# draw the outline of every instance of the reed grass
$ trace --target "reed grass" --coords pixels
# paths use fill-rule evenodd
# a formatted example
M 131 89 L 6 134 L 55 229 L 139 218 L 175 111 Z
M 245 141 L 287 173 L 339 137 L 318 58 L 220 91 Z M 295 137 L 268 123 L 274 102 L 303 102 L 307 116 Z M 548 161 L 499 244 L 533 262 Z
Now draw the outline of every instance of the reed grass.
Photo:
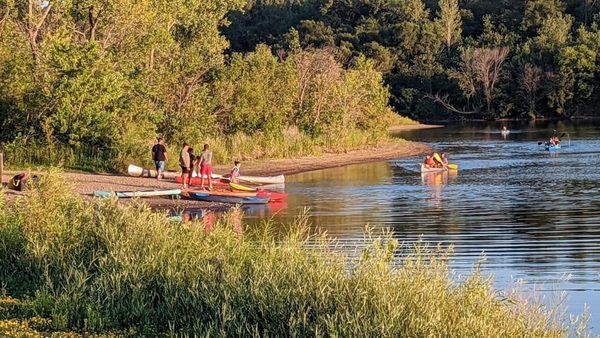
M 269 221 L 253 228 L 245 228 L 242 236 L 233 226 L 234 221 L 225 218 L 208 234 L 200 221 L 174 225 L 164 214 L 151 211 L 145 204 L 119 205 L 116 200 L 96 200 L 90 202 L 72 194 L 69 185 L 52 173 L 43 177 L 27 196 L 13 202 L 0 195 L 0 283 L 4 288 L 4 297 L 0 301 L 0 335 L 5 331 L 29 333 L 68 331 L 79 334 L 112 333 L 131 335 L 266 336 L 340 336 L 423 337 L 427 336 L 514 337 L 530 336 L 559 337 L 569 334 L 568 327 L 543 306 L 526 304 L 512 299 L 500 299 L 488 280 L 476 272 L 463 283 L 453 282 L 445 253 L 416 246 L 411 255 L 399 262 L 394 258 L 400 249 L 397 242 L 388 237 L 375 238 L 356 258 L 336 249 L 335 242 L 323 235 L 312 235 L 306 217 L 301 216 L 290 224 L 279 224 Z M 32 327 L 32 318 L 40 324 L 43 328 Z
M 238 160 L 242 161 L 287 158 L 345 152 L 349 150 L 376 146 L 392 140 L 386 133 L 380 134 L 357 130 L 351 130 L 314 137 L 303 132 L 294 127 L 290 127 L 280 133 L 269 133 L 257 132 L 251 135 L 240 132 L 232 135 L 209 136 L 201 140 L 186 140 L 195 149 L 197 154 L 201 151 L 203 144 L 210 143 L 214 156 L 214 164 L 226 164 Z M 5 162 L 10 169 L 22 169 L 30 167 L 59 167 L 64 169 L 94 172 L 124 172 L 130 163 L 134 163 L 148 167 L 152 167 L 151 154 L 152 140 L 149 141 L 146 151 L 138 149 L 130 149 L 131 153 L 126 149 L 102 149 L 95 147 L 84 147 L 74 148 L 63 145 L 49 145 L 38 143 L 26 143 L 18 141 L 0 146 L 0 152 L 5 152 Z M 167 163 L 167 169 L 179 170 L 179 164 L 177 158 L 181 145 L 167 145 L 170 155 L 170 159 Z

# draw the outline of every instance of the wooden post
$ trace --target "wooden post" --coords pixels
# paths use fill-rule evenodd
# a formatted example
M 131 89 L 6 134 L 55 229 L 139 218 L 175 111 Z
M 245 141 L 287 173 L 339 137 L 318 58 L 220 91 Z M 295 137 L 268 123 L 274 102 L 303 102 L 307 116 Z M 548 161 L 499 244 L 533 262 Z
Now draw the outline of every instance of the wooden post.
M 0 188 L 3 182 L 3 178 L 4 162 L 4 154 L 2 153 L 0 153 Z

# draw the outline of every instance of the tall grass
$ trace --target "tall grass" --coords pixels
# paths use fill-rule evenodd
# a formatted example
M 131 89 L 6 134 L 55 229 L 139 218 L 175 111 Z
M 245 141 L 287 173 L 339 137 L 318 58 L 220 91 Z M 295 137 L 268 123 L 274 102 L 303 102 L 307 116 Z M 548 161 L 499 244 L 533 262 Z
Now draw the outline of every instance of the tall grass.
M 233 135 L 211 138 L 205 142 L 211 145 L 215 159 L 219 163 L 229 163 L 235 160 L 258 160 L 284 158 L 291 158 L 305 156 L 321 155 L 325 153 L 337 153 L 360 148 L 376 146 L 391 139 L 386 133 L 380 134 L 356 130 L 350 130 L 333 134 L 328 134 L 316 137 L 311 136 L 293 127 L 289 127 L 280 135 L 274 135 L 266 133 L 257 133 L 250 135 L 239 133 Z M 199 150 L 201 145 L 197 145 Z
M 281 133 L 269 133 L 257 132 L 251 135 L 240 132 L 232 135 L 211 136 L 201 140 L 190 140 L 186 141 L 199 153 L 205 143 L 209 143 L 214 154 L 214 160 L 216 164 L 227 164 L 239 159 L 243 161 L 288 158 L 344 152 L 353 149 L 376 146 L 392 140 L 386 133 L 378 134 L 357 130 L 342 131 L 338 133 L 319 136 L 311 136 L 291 126 Z M 147 151 L 137 149 L 100 149 L 96 147 L 83 147 L 75 148 L 63 145 L 48 145 L 36 143 L 17 141 L 0 146 L 0 152 L 5 152 L 5 162 L 9 168 L 19 169 L 33 166 L 50 167 L 96 172 L 121 172 L 126 170 L 127 166 L 131 162 L 148 167 L 153 166 L 151 159 L 151 149 L 153 140 L 148 140 Z M 171 145 L 167 147 L 170 154 L 170 160 L 166 162 L 169 169 L 179 169 L 177 157 L 181 145 Z
M 5 298 L 0 303 L 0 330 L 31 330 L 31 323 L 42 322 L 46 331 L 71 330 L 79 332 L 123 332 L 129 334 L 153 335 L 169 333 L 220 336 L 420 336 L 515 336 L 565 336 L 569 331 L 549 315 L 547 309 L 499 299 L 487 280 L 476 273 L 463 283 L 453 283 L 444 257 L 435 252 L 419 250 L 398 264 L 392 263 L 399 244 L 388 238 L 375 239 L 357 260 L 340 253 L 328 237 L 311 235 L 305 217 L 286 225 L 267 222 L 240 235 L 226 218 L 207 235 L 201 222 L 174 224 L 163 214 L 153 212 L 142 204 L 120 205 L 114 200 L 96 200 L 91 203 L 72 194 L 64 182 L 53 175 L 44 176 L 28 197 L 10 203 L 0 196 L 0 284 L 5 287 Z
M 5 162 L 8 168 L 19 169 L 33 166 L 52 167 L 58 167 L 77 170 L 96 172 L 100 172 L 115 171 L 118 155 L 115 151 L 93 147 L 83 147 L 75 148 L 59 144 L 53 145 L 31 142 L 22 142 L 20 139 L 13 142 L 0 146 L 0 152 L 4 153 L 5 158 Z

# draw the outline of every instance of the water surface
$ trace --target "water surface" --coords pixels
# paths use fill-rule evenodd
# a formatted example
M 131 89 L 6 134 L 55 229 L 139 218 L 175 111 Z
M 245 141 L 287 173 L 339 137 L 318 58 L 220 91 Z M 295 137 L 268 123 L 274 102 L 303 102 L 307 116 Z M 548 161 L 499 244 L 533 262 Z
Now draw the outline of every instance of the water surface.
M 564 124 L 509 124 L 510 133 L 506 138 L 499 133 L 500 124 L 475 124 L 403 133 L 401 137 L 427 143 L 439 151 L 446 152 L 460 168 L 457 175 L 434 174 L 422 175 L 417 171 L 418 157 L 384 162 L 349 166 L 294 175 L 287 178 L 286 190 L 289 195 L 286 209 L 277 211 L 275 218 L 292 218 L 304 208 L 309 206 L 311 220 L 340 241 L 348 250 L 364 244 L 363 230 L 367 224 L 376 228 L 390 228 L 397 239 L 409 243 L 420 240 L 454 247 L 452 266 L 458 273 L 469 274 L 483 256 L 483 272 L 494 275 L 496 287 L 511 288 L 521 279 L 526 289 L 534 289 L 549 297 L 558 292 L 566 292 L 568 310 L 579 315 L 587 303 L 592 315 L 589 323 L 595 333 L 600 325 L 600 132 L 600 124 L 581 122 Z M 552 155 L 537 144 L 552 134 L 555 129 L 563 138 L 563 150 Z M 263 212 L 259 217 L 270 215 Z

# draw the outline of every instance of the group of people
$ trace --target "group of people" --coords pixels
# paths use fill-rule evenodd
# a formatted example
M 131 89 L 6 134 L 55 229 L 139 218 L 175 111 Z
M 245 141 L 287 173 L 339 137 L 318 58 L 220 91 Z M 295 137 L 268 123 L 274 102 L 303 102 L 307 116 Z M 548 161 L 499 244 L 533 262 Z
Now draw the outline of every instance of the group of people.
M 200 185 L 200 189 L 205 189 L 205 177 L 207 180 L 208 185 L 207 189 L 212 191 L 212 176 L 213 172 L 212 165 L 213 154 L 208 144 L 205 144 L 201 153 L 197 157 L 194 150 L 189 144 L 184 143 L 179 154 L 179 163 L 181 170 L 182 188 L 186 190 L 191 183 L 192 177 L 194 172 L 201 177 Z M 157 180 L 162 180 L 164 176 L 165 165 L 168 158 L 168 153 L 164 143 L 164 138 L 160 137 L 152 149 L 152 153 L 153 159 L 157 173 Z M 237 183 L 240 175 L 240 169 L 241 163 L 235 160 L 234 165 L 229 174 L 222 176 L 227 178 L 232 182 Z
M 432 155 L 429 155 L 425 157 L 424 163 L 427 168 L 447 168 L 448 164 L 448 159 L 445 153 L 441 153 L 441 155 L 437 153 L 433 153 Z

